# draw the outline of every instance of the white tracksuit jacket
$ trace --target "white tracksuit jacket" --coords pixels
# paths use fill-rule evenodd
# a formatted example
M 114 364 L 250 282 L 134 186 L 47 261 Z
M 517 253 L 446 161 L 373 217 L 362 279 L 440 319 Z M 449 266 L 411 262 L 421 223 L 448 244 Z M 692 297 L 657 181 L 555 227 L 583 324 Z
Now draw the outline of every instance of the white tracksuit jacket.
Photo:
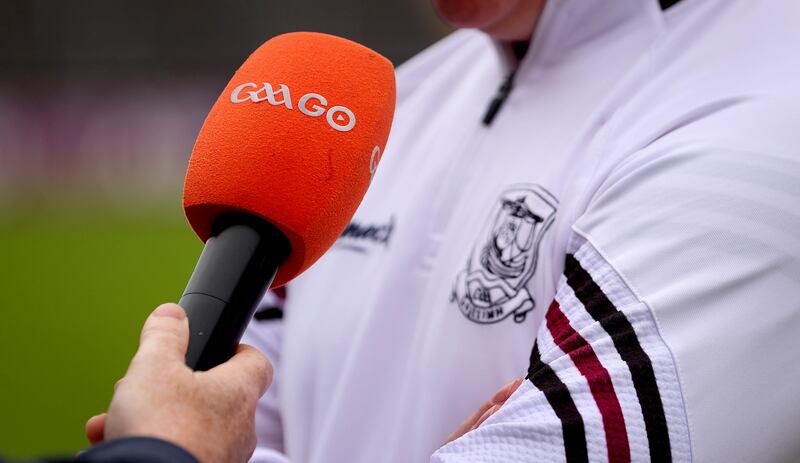
M 342 238 L 312 269 L 288 286 L 283 321 L 271 317 L 275 294 L 268 296 L 245 338 L 274 359 L 277 375 L 258 412 L 259 447 L 253 460 L 328 463 L 627 461 L 763 462 L 800 461 L 800 4 L 795 0 L 684 0 L 663 12 L 656 0 L 549 0 L 528 51 L 518 66 L 513 89 L 489 126 L 481 121 L 510 69 L 502 49 L 478 31 L 460 31 L 431 47 L 398 69 L 398 109 L 385 156 L 365 199 Z M 502 408 L 476 430 L 441 448 L 444 438 L 503 385 L 518 377 L 527 378 Z

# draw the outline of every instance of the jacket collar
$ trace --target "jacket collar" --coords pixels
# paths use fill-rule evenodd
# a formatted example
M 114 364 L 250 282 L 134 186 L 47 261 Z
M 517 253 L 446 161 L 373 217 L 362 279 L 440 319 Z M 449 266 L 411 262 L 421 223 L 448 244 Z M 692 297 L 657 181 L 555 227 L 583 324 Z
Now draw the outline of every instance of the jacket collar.
M 495 42 L 495 46 L 505 67 L 509 70 L 519 67 L 521 71 L 530 65 L 543 66 L 553 65 L 570 57 L 575 52 L 587 46 L 599 38 L 629 29 L 645 32 L 647 36 L 653 37 L 664 28 L 664 14 L 659 0 L 547 0 L 535 32 L 530 42 L 527 53 L 521 62 L 517 59 L 508 43 Z

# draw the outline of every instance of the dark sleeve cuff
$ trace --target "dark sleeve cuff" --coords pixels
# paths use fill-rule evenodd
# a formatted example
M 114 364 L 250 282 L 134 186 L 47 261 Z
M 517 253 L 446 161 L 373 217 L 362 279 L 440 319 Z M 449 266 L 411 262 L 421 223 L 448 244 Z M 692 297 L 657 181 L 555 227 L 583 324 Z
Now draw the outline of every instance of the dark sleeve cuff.
M 80 454 L 76 461 L 84 463 L 200 463 L 197 459 L 187 451 L 167 441 L 150 437 L 132 437 L 112 440 L 91 448 Z

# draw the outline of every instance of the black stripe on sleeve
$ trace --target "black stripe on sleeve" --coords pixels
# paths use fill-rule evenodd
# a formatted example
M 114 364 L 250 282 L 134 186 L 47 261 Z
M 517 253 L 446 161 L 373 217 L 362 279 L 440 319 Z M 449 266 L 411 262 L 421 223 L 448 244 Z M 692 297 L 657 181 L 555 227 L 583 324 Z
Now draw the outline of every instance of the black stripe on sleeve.
M 671 7 L 678 3 L 679 3 L 680 0 L 659 0 L 660 5 L 662 9 L 662 10 L 666 10 Z
M 267 307 L 260 310 L 254 314 L 254 319 L 260 321 L 281 320 L 283 317 L 283 310 L 278 307 Z
M 617 309 L 576 258 L 571 253 L 566 256 L 565 274 L 567 282 L 587 311 L 604 329 L 611 338 L 619 355 L 628 366 L 642 411 L 648 438 L 651 462 L 671 462 L 671 450 L 667 424 L 662 402 L 651 361 L 641 346 L 633 327 L 624 314 Z
M 538 345 L 535 343 L 531 353 L 529 369 L 527 379 L 531 381 L 535 387 L 542 391 L 557 416 L 561 421 L 567 463 L 588 462 L 588 453 L 583 420 L 566 386 L 558 377 L 551 367 L 541 361 Z

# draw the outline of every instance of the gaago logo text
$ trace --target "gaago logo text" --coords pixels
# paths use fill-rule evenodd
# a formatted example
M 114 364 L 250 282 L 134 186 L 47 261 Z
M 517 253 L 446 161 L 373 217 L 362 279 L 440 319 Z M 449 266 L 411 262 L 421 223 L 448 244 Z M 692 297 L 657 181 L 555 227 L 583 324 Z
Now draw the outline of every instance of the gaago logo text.
M 329 126 L 338 131 L 345 132 L 352 130 L 356 123 L 355 115 L 350 109 L 344 106 L 333 106 L 329 108 L 327 99 L 322 95 L 315 93 L 307 93 L 301 97 L 297 103 L 297 108 L 302 113 L 311 117 L 318 117 L 325 114 Z M 289 87 L 283 84 L 279 84 L 279 90 L 275 90 L 270 83 L 264 82 L 262 86 L 249 82 L 240 85 L 233 89 L 229 100 L 234 104 L 243 103 L 249 101 L 255 103 L 266 101 L 274 106 L 285 105 L 289 110 L 294 109 Z

